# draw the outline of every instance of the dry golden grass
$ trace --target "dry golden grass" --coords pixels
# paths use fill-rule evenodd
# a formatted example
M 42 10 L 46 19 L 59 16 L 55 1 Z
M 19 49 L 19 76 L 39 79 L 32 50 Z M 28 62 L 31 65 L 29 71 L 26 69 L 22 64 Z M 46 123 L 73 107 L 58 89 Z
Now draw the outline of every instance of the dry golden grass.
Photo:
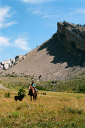
M 22 128 L 57 128 L 66 127 L 70 128 L 73 127 L 84 128 L 85 126 L 85 94 L 81 94 L 75 93 L 77 94 L 72 93 L 60 92 L 46 92 L 46 95 L 42 95 L 44 91 L 39 91 L 39 93 L 36 101 L 30 101 L 30 97 L 27 94 L 28 90 L 26 90 L 26 95 L 23 100 L 24 101 L 14 101 L 14 96 L 17 95 L 17 91 L 9 90 L 0 90 L 0 127 L 3 128 L 15 128 L 13 127 Z M 7 92 L 11 93 L 10 94 L 10 98 L 5 98 L 4 95 Z

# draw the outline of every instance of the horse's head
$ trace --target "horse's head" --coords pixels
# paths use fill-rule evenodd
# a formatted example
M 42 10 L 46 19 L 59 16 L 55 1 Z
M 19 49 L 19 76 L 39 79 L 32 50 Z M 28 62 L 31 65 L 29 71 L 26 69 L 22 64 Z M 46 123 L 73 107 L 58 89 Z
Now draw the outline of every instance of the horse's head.
M 30 89 L 32 93 L 32 95 L 35 95 L 35 90 L 34 90 L 32 85 L 31 84 Z
M 31 84 L 30 89 L 33 89 L 32 85 Z

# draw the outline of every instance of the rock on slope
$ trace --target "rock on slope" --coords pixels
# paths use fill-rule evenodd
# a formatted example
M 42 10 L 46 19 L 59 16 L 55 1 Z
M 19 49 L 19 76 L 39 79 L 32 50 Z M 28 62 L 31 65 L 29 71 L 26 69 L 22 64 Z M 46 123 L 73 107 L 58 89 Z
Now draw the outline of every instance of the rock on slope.
M 21 61 L 26 57 L 24 55 L 21 55 L 17 56 L 13 59 L 8 60 L 0 62 L 0 71 L 9 69 L 11 67 L 17 63 L 19 62 L 17 61 Z
M 85 50 L 85 28 L 78 27 L 72 24 L 65 22 L 61 23 L 60 21 L 58 24 L 57 22 L 57 29 L 58 27 L 57 33 L 56 33 L 47 41 L 43 43 L 43 44 L 27 54 L 25 58 L 20 62 L 14 66 L 4 72 L 4 74 L 7 73 L 11 74 L 14 72 L 19 75 L 23 74 L 28 75 L 35 76 L 36 79 L 38 79 L 40 75 L 41 76 L 41 80 L 62 80 L 73 77 L 75 75 L 85 69 L 83 66 L 84 66 Z M 82 67 L 84 68 L 81 68 Z

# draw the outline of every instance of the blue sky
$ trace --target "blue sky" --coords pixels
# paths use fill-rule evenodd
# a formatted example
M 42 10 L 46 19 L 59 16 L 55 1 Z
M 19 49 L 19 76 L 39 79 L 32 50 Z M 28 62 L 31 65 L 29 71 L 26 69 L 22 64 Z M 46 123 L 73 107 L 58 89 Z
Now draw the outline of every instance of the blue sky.
M 45 41 L 49 39 L 57 30 L 57 22 L 61 22 L 65 21 L 76 24 L 85 24 L 85 0 L 0 0 L 0 62 L 6 60 L 13 58 L 18 55 L 23 55 L 27 53 L 43 43 Z

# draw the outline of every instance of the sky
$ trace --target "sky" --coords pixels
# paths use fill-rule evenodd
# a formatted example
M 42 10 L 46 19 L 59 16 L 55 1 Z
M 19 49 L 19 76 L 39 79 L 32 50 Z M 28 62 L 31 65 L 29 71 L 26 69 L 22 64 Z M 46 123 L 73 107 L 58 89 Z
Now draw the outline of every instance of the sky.
M 11 59 L 18 55 L 24 55 L 43 43 L 44 42 L 52 37 L 52 36 L 57 30 L 57 22 L 61 22 L 65 21 L 70 23 L 79 24 L 85 24 L 85 0 L 0 0 L 0 62 Z

